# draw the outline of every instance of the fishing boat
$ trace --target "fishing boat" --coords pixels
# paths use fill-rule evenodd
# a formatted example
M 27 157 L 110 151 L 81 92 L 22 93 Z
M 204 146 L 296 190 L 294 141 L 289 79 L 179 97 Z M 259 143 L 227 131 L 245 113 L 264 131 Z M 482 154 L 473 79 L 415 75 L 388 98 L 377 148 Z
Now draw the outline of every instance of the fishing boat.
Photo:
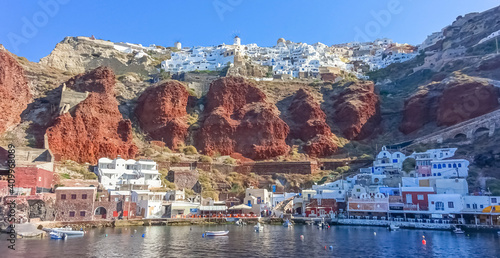
M 390 224 L 389 226 L 389 230 L 392 231 L 398 230 L 400 227 L 395 225 L 396 224 Z
M 84 234 L 84 232 L 82 231 L 73 230 L 73 229 L 69 227 L 66 227 L 62 228 L 53 228 L 49 230 L 52 232 L 65 234 L 69 236 L 83 236 Z
M 291 227 L 292 225 L 292 223 L 287 219 L 283 224 L 284 227 Z
M 456 234 L 464 234 L 465 232 L 460 228 L 458 227 L 456 228 L 452 231 Z
M 67 235 L 63 233 L 51 232 L 49 234 L 51 239 L 66 239 Z
M 263 230 L 263 226 L 259 223 L 258 223 L 254 226 L 254 230 L 257 232 L 262 232 Z
M 229 231 L 206 231 L 205 234 L 207 236 L 223 236 L 228 235 Z

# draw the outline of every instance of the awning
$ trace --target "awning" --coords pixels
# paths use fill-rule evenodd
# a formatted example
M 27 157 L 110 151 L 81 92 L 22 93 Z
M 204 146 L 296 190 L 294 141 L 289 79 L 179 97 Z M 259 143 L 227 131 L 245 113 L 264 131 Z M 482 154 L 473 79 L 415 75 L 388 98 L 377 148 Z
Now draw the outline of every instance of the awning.
M 228 210 L 238 210 L 249 209 L 253 209 L 249 206 L 244 204 L 239 204 L 241 205 L 237 205 L 229 208 Z
M 492 206 L 489 206 L 483 209 L 482 212 L 485 213 L 493 213 L 491 212 L 495 213 L 500 212 L 500 205 L 496 205 Z
M 200 206 L 199 210 L 202 211 L 226 211 L 227 209 L 227 207 L 225 206 Z

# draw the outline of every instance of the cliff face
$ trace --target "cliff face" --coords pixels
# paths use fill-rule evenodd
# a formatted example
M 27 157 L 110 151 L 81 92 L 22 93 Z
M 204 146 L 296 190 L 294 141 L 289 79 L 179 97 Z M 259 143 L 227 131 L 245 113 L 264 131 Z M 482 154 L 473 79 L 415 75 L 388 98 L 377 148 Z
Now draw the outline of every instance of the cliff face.
M 213 82 L 207 95 L 207 105 L 204 111 L 200 129 L 196 136 L 198 149 L 205 153 L 210 155 L 218 152 L 223 155 L 229 155 L 236 152 L 252 159 L 266 159 L 285 154 L 289 148 L 286 144 L 285 140 L 289 132 L 289 126 L 279 118 L 277 109 L 274 105 L 267 103 L 265 94 L 249 81 L 239 77 L 226 77 Z
M 371 135 L 379 127 L 381 120 L 379 96 L 374 91 L 374 84 L 370 81 L 360 81 L 353 83 L 344 89 L 339 95 L 334 97 L 334 102 L 333 107 L 335 111 L 331 120 L 342 130 L 344 137 L 351 140 L 360 140 L 365 139 Z
M 129 54 L 119 51 L 114 47 L 114 43 L 102 40 L 92 39 L 85 37 L 66 37 L 64 40 L 57 44 L 54 50 L 47 56 L 41 59 L 40 63 L 45 65 L 63 70 L 73 74 L 83 73 L 101 66 L 111 67 L 116 74 L 124 74 L 129 72 L 138 73 L 145 75 L 155 70 L 151 64 L 152 60 L 148 55 L 140 56 L 135 56 L 133 53 Z
M 139 98 L 135 113 L 139 121 L 141 128 L 154 139 L 165 142 L 168 147 L 175 150 L 179 144 L 184 143 L 187 135 L 188 125 L 186 122 L 186 115 L 187 117 L 186 107 L 188 103 L 189 94 L 184 85 L 176 81 L 170 81 L 160 85 L 146 89 Z
M 118 103 L 114 95 L 115 79 L 114 72 L 107 68 L 99 68 L 85 74 L 79 75 L 67 82 L 68 88 L 78 91 L 89 91 L 90 93 L 87 98 L 75 106 L 72 110 L 57 117 L 53 125 L 47 129 L 48 140 L 51 151 L 55 154 L 56 158 L 63 160 L 68 159 L 82 163 L 87 162 L 95 165 L 100 157 L 116 158 L 119 154 L 124 158 L 134 158 L 138 148 L 132 142 L 132 128 L 130 120 L 124 120 L 118 109 Z
M 19 123 L 21 120 L 20 114 L 25 110 L 32 99 L 32 96 L 29 89 L 27 80 L 26 80 L 23 69 L 18 63 L 7 51 L 0 49 L 0 95 L 1 99 L 0 104 L 0 134 L 5 132 L 10 127 Z
M 337 150 L 337 146 L 333 139 L 335 137 L 331 131 L 331 129 L 326 122 L 326 114 L 321 109 L 318 103 L 314 99 L 310 92 L 303 89 L 300 89 L 295 95 L 288 109 L 288 117 L 290 129 L 290 138 L 299 139 L 305 142 L 304 151 L 311 156 L 315 156 L 324 157 L 332 154 Z
M 399 128 L 403 133 L 408 134 L 422 128 L 426 123 L 435 122 L 439 126 L 449 126 L 483 115 L 492 111 L 499 107 L 498 99 L 500 95 L 497 88 L 483 80 L 456 73 L 454 75 L 438 83 L 437 82 L 431 83 L 425 86 L 419 91 L 406 100 L 403 115 L 403 120 Z

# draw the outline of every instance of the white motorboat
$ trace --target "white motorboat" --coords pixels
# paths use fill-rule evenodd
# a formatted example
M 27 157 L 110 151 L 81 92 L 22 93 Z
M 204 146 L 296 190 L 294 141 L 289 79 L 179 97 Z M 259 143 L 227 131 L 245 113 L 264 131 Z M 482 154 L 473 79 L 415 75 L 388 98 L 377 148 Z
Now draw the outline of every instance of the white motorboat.
M 401 227 L 394 225 L 396 224 L 390 224 L 389 226 L 389 230 L 394 231 L 399 229 Z
M 82 236 L 84 235 L 84 231 L 80 231 L 74 230 L 73 229 L 69 227 L 64 227 L 66 228 L 53 228 L 49 231 L 57 233 L 61 233 L 65 234 L 69 236 Z
M 259 223 L 258 223 L 254 226 L 254 230 L 257 232 L 262 232 L 263 230 L 263 226 Z
M 207 236 L 223 236 L 228 235 L 229 231 L 206 231 L 205 234 Z
M 287 219 L 283 224 L 284 227 L 291 227 L 292 225 L 292 223 Z
M 52 240 L 53 239 L 66 239 L 67 235 L 63 233 L 51 232 L 49 234 Z
M 465 233 L 462 229 L 457 227 L 458 228 L 456 228 L 452 231 L 456 234 L 464 234 Z

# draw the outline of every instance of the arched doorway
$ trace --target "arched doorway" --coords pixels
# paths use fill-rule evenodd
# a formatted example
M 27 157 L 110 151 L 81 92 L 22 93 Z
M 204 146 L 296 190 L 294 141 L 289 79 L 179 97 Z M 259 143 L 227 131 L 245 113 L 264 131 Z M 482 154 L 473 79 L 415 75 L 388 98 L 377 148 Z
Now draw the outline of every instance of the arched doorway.
M 104 207 L 100 207 L 96 208 L 96 209 L 94 213 L 94 215 L 101 215 L 103 219 L 106 219 L 107 211 Z
M 489 129 L 485 127 L 480 127 L 475 130 L 473 134 L 474 138 L 479 137 L 485 135 L 487 135 L 489 133 Z

